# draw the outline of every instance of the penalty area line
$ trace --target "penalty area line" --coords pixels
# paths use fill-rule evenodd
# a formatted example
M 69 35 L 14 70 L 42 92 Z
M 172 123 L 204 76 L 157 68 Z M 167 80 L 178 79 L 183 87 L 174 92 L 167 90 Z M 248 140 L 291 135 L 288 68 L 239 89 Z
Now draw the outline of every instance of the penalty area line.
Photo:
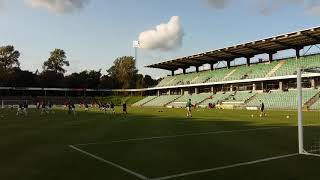
M 228 130 L 216 131 L 200 133 L 181 134 L 169 136 L 159 136 L 143 138 L 137 138 L 120 140 L 116 141 L 104 142 L 88 143 L 78 144 L 74 144 L 71 146 L 80 146 L 97 145 L 110 144 L 127 142 L 138 141 L 142 141 L 158 139 L 166 139 L 182 137 L 195 136 L 207 135 L 214 134 L 234 133 L 245 132 L 257 131 L 270 130 L 284 128 L 282 127 L 268 127 L 266 128 L 255 128 L 251 129 L 235 130 Z
M 261 159 L 253 161 L 238 163 L 230 165 L 213 168 L 200 170 L 187 172 L 178 174 L 161 177 L 152 179 L 150 180 L 165 180 L 175 178 L 188 176 L 193 175 L 210 172 L 214 172 L 215 171 L 228 169 L 237 167 L 251 165 L 260 163 L 269 161 L 281 159 L 296 156 L 300 154 L 298 153 L 292 153 L 294 154 L 289 154 L 280 156 L 276 156 L 268 158 Z
M 145 176 L 133 171 L 121 166 L 110 161 L 104 159 L 88 152 L 76 147 L 72 145 L 69 145 L 69 147 L 76 151 L 77 151 L 90 157 L 100 161 L 101 162 L 108 164 L 123 171 L 136 177 L 142 180 L 148 180 L 151 178 L 148 178 Z

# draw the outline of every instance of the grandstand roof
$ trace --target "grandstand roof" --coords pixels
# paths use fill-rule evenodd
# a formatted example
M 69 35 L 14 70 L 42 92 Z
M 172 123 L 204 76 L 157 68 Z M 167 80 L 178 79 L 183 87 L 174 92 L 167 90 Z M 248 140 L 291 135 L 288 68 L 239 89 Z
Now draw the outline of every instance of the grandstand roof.
M 180 68 L 187 68 L 191 66 L 200 66 L 204 64 L 214 64 L 220 61 L 231 61 L 237 58 L 249 57 L 253 57 L 255 55 L 267 53 L 272 54 L 282 50 L 293 49 L 300 49 L 306 46 L 320 44 L 320 27 L 313 28 L 276 36 L 260 40 L 258 40 L 246 43 L 215 50 L 178 58 L 154 64 L 148 65 L 146 67 L 163 69 L 168 70 L 176 70 Z

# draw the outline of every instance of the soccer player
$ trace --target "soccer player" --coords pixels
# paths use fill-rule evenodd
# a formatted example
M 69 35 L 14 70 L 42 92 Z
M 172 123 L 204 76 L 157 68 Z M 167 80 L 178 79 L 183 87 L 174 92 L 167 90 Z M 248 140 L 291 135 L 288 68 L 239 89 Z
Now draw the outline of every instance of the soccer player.
M 16 115 L 18 116 L 19 114 L 23 113 L 23 106 L 22 102 L 20 102 L 18 107 Z
M 28 110 L 28 104 L 26 100 L 23 105 L 23 111 L 24 115 L 28 116 L 26 115 L 28 115 L 27 108 Z
M 89 106 L 86 102 L 85 107 L 85 111 L 88 112 L 89 110 Z
M 260 112 L 261 110 L 260 117 L 266 116 L 265 115 L 264 111 L 265 107 L 264 103 L 260 100 L 260 104 L 261 102 L 260 107 Z
M 101 111 L 105 112 L 103 113 L 105 114 L 107 110 L 107 105 L 104 103 L 100 105 L 101 107 Z
M 36 109 L 39 110 L 40 108 L 40 102 L 37 101 L 36 105 Z
M 192 105 L 191 99 L 189 99 L 186 105 L 187 111 L 187 117 L 192 117 L 191 111 Z
M 68 113 L 69 114 L 73 113 L 72 112 L 72 105 L 70 101 L 67 103 Z
M 127 114 L 127 105 L 125 101 L 122 106 L 123 108 L 123 114 Z
M 115 105 L 112 101 L 110 105 L 112 113 L 113 114 L 115 114 Z
M 47 109 L 46 108 L 46 103 L 44 102 L 42 102 L 41 109 L 41 114 L 42 114 L 46 113 Z
M 73 103 L 69 102 L 68 103 L 68 114 L 74 113 L 72 114 L 75 115 L 75 105 Z
M 48 102 L 48 106 L 47 113 L 54 113 L 53 108 L 53 104 L 50 102 Z
M 73 109 L 71 109 L 74 115 L 76 114 L 76 109 L 74 103 L 72 103 L 71 108 Z

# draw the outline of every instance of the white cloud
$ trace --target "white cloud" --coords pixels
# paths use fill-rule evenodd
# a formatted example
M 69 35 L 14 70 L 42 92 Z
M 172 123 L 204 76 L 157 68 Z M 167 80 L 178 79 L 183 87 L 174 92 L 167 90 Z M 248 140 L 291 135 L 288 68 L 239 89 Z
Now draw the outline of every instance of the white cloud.
M 283 7 L 291 5 L 302 5 L 302 6 L 307 2 L 304 0 L 258 0 L 257 2 L 256 0 L 260 13 L 264 15 L 270 15 L 274 12 L 278 10 Z
M 308 9 L 308 13 L 309 12 L 312 14 L 320 16 L 320 5 L 315 6 L 311 7 Z
M 222 9 L 224 8 L 229 4 L 230 0 L 206 0 L 209 6 L 210 6 L 217 9 Z
M 154 29 L 148 30 L 141 33 L 140 32 L 139 38 L 140 48 L 150 50 L 154 50 L 158 49 L 159 50 L 166 51 L 173 50 L 182 46 L 184 33 L 183 28 L 181 24 L 180 19 L 178 16 L 173 16 L 168 23 L 164 24 L 157 25 Z
M 44 8 L 56 13 L 65 13 L 72 12 L 75 10 L 82 9 L 89 0 L 24 0 L 25 2 L 26 3 L 32 7 L 37 8 Z
M 270 15 L 275 12 L 281 10 L 279 9 L 285 8 L 288 6 L 292 6 L 292 5 L 296 6 L 300 6 L 303 10 L 304 12 L 315 15 L 320 15 L 320 0 L 250 0 L 253 5 L 254 10 L 258 9 L 259 12 L 264 15 Z M 202 0 L 207 2 L 207 5 L 217 9 L 223 9 L 233 2 L 236 2 L 236 0 Z
M 314 15 L 319 15 L 320 17 L 320 2 L 316 2 L 315 0 L 311 2 L 310 1 L 310 5 L 309 3 L 306 9 L 307 11 L 307 12 Z

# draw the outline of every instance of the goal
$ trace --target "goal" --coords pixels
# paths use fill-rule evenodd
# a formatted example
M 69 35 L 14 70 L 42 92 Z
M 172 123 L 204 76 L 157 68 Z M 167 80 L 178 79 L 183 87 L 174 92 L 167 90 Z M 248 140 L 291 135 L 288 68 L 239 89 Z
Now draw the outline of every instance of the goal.
M 1 109 L 12 108 L 17 108 L 21 102 L 27 102 L 28 104 L 31 103 L 30 100 L 25 100 L 21 99 L 23 100 L 0 100 L 1 104 L 1 108 L 0 106 Z
M 303 72 L 310 73 L 320 73 L 317 69 L 302 69 L 303 67 L 299 65 L 297 65 L 297 93 L 298 113 L 297 111 L 298 117 L 298 150 L 299 154 L 304 155 L 320 156 L 320 135 L 319 131 L 320 127 L 319 114 L 318 110 L 319 111 L 318 107 L 317 107 L 313 109 L 306 109 L 309 111 L 307 116 L 307 114 L 304 114 L 304 110 L 306 110 L 304 106 L 304 96 L 302 88 L 303 80 Z M 319 96 L 319 92 L 314 98 L 318 101 L 320 101 Z M 306 122 L 306 120 L 310 121 L 311 122 Z

